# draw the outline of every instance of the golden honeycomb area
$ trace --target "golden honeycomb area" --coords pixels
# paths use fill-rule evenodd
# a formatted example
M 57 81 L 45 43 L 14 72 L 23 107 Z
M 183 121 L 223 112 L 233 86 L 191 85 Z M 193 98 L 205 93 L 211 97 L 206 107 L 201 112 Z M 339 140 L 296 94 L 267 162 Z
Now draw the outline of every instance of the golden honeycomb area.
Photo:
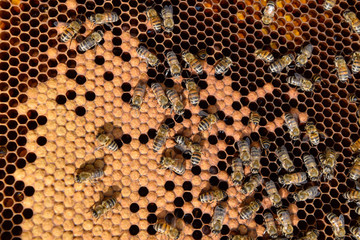
M 269 153 L 262 155 L 260 173 L 265 181 L 270 179 L 278 184 L 278 164 L 275 152 L 276 146 L 285 145 L 298 172 L 306 170 L 302 160 L 303 153 L 309 153 L 316 158 L 328 145 L 340 153 L 333 180 L 319 182 L 321 195 L 312 200 L 294 203 L 288 195 L 304 187 L 280 188 L 283 206 L 290 211 L 295 237 L 303 236 L 306 231 L 316 228 L 320 234 L 318 239 L 334 240 L 332 227 L 325 216 L 330 212 L 344 215 L 348 233 L 358 217 L 354 210 L 356 203 L 347 203 L 342 194 L 356 185 L 347 178 L 348 168 L 352 166 L 350 144 L 358 139 L 357 106 L 347 100 L 348 94 L 360 95 L 354 83 L 359 76 L 355 75 L 349 82 L 341 83 L 333 72 L 335 55 L 340 52 L 349 60 L 352 52 L 359 50 L 359 37 L 342 18 L 343 10 L 350 9 L 360 18 L 360 2 L 355 0 L 339 1 L 331 11 L 324 11 L 323 0 L 277 0 L 274 22 L 265 26 L 260 19 L 267 1 L 261 0 L 172 0 L 168 1 L 122 0 L 0 0 L 0 144 L 8 149 L 6 156 L 0 158 L 0 217 L 1 239 L 85 239 L 161 239 L 154 229 L 156 221 L 181 222 L 182 239 L 229 239 L 235 233 L 247 234 L 257 239 L 270 239 L 264 232 L 263 212 L 271 210 L 275 216 L 277 211 L 272 207 L 263 185 L 248 199 L 233 184 L 230 178 L 232 160 L 237 153 L 236 141 L 248 135 L 253 143 L 265 135 L 272 143 Z M 218 115 L 220 120 L 202 135 L 202 161 L 195 167 L 187 159 L 185 175 L 180 176 L 158 167 L 162 154 L 152 151 L 153 140 L 161 123 L 165 122 L 171 128 L 170 136 L 161 150 L 174 148 L 173 135 L 178 134 L 190 137 L 197 133 L 201 109 Z M 185 49 L 193 53 L 205 48 L 209 57 L 202 63 L 206 73 L 195 78 L 200 90 L 200 103 L 196 106 L 189 105 L 187 93 L 181 80 L 192 74 L 181 60 L 183 71 L 179 81 L 166 74 L 165 52 L 172 49 L 180 60 Z M 268 65 L 255 57 L 254 52 L 263 47 L 271 49 L 276 59 L 289 52 L 299 53 L 302 46 L 308 42 L 314 46 L 313 55 L 304 68 L 291 69 L 276 76 L 268 73 Z M 288 112 L 297 114 L 302 132 L 308 119 L 315 121 L 318 129 L 327 135 L 317 147 L 304 140 L 293 143 L 284 124 L 284 115 Z M 209 226 L 216 204 L 202 204 L 198 199 L 200 192 L 218 188 L 227 191 L 226 215 L 221 232 L 217 237 L 212 234 Z M 185 112 L 182 117 L 160 108 L 149 86 L 155 81 L 184 94 Z M 175 26 L 172 33 L 155 32 L 147 20 L 146 9 L 152 5 L 159 13 L 162 7 L 169 4 L 173 5 Z M 309 78 L 314 74 L 319 74 L 322 80 L 312 93 L 304 93 L 288 84 L 285 79 L 295 71 Z M 86 164 L 104 169 L 105 175 L 97 183 L 75 183 L 74 174 Z M 78 36 L 69 43 L 62 43 L 57 39 L 68 21 L 77 17 L 85 22 Z M 101 45 L 84 53 L 77 50 L 78 43 L 92 31 L 102 28 L 106 31 Z M 113 210 L 97 220 L 93 219 L 90 208 L 102 199 L 114 195 L 119 203 Z M 101 128 L 112 135 L 121 149 L 115 152 L 104 149 L 96 150 L 95 135 Z M 112 27 L 93 25 L 86 20 L 91 14 L 114 11 L 121 17 Z M 140 111 L 133 110 L 129 104 L 133 90 L 139 81 L 147 81 L 148 87 Z M 247 200 L 254 198 L 262 200 L 262 207 L 251 220 L 240 220 L 239 213 Z M 162 63 L 156 68 L 149 67 L 135 52 L 140 43 L 155 53 Z M 214 76 L 214 64 L 225 56 L 230 57 L 234 64 L 223 76 Z M 258 129 L 248 124 L 250 111 L 257 111 L 262 117 Z M 350 234 L 344 239 L 351 239 Z

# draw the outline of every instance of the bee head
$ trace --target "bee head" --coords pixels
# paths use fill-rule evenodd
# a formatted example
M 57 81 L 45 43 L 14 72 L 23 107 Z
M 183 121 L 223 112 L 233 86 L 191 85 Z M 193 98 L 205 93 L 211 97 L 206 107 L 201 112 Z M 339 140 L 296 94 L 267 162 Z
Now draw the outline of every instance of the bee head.
M 93 14 L 89 16 L 89 21 L 95 23 L 95 14 Z
M 96 209 L 92 210 L 92 215 L 94 218 L 98 218 L 99 216 L 96 210 L 94 210 Z
M 284 177 L 282 176 L 280 176 L 279 175 L 278 180 L 280 184 L 284 184 Z
M 293 197 L 296 202 L 298 202 L 300 200 L 298 194 L 296 193 L 294 193 L 292 197 Z
M 75 182 L 77 183 L 81 183 L 81 179 L 79 174 L 78 173 L 75 177 Z

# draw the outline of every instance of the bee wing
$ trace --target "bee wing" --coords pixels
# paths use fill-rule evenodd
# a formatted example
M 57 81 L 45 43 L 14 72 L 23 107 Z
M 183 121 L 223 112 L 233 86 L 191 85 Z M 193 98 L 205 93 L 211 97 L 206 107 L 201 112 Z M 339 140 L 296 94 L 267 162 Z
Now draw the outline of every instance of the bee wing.
M 356 190 L 359 190 L 360 192 L 360 183 L 357 181 L 355 181 L 355 186 Z
M 176 144 L 174 148 L 179 151 L 183 153 L 183 152 L 187 151 L 186 147 L 182 145 L 178 144 L 177 145 Z
M 339 217 L 339 219 L 344 226 L 345 223 L 344 216 L 342 213 Z
M 310 52 L 311 54 L 313 50 L 313 45 L 311 44 L 309 44 L 303 48 L 303 51 L 306 50 Z
M 300 73 L 295 73 L 294 76 L 296 79 L 300 79 L 303 78 L 302 75 L 298 74 Z
M 164 9 L 170 13 L 173 14 L 173 9 L 172 5 L 167 5 L 163 7 L 165 8 Z
M 203 110 L 202 109 L 199 113 L 200 118 L 201 117 L 205 117 L 209 115 L 208 113 Z
M 245 137 L 244 139 L 250 146 L 251 142 L 251 141 L 249 137 Z

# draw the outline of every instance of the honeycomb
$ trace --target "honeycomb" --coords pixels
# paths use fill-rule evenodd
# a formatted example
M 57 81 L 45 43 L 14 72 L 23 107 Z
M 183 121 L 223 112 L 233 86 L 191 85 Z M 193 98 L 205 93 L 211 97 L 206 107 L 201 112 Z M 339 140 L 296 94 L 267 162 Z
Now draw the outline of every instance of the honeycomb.
M 345 99 L 350 92 L 360 96 L 353 79 L 348 83 L 337 82 L 336 74 L 332 73 L 334 55 L 342 50 L 347 60 L 352 52 L 359 49 L 359 35 L 352 33 L 340 14 L 346 9 L 360 12 L 360 3 L 355 0 L 340 1 L 331 11 L 324 11 L 323 1 L 289 0 L 278 0 L 275 21 L 268 26 L 262 25 L 261 18 L 266 1 L 247 0 L 165 1 L 125 0 L 121 1 L 51 0 L 1 0 L 0 5 L 0 54 L 2 61 L 0 65 L 0 145 L 6 146 L 8 154 L 0 160 L 0 207 L 1 239 L 158 239 L 153 226 L 156 221 L 175 217 L 183 220 L 183 239 L 212 239 L 209 226 L 215 205 L 201 204 L 198 198 L 200 193 L 211 188 L 228 190 L 227 213 L 220 236 L 221 240 L 229 239 L 230 234 L 241 232 L 263 240 L 263 212 L 270 204 L 262 185 L 254 195 L 264 205 L 251 221 L 239 221 L 239 211 L 245 198 L 233 185 L 230 178 L 232 160 L 237 151 L 234 143 L 244 136 L 249 136 L 252 141 L 259 141 L 259 135 L 267 136 L 273 143 L 268 156 L 262 154 L 260 174 L 266 179 L 277 181 L 275 145 L 286 145 L 297 171 L 305 170 L 301 158 L 306 151 L 316 157 L 328 145 L 340 153 L 335 171 L 337 176 L 329 182 L 320 182 L 321 195 L 313 200 L 294 204 L 287 197 L 289 192 L 282 188 L 283 205 L 289 208 L 295 228 L 293 233 L 298 236 L 315 227 L 320 231 L 319 239 L 333 239 L 331 226 L 324 216 L 331 211 L 344 214 L 346 225 L 353 224 L 357 217 L 354 203 L 347 203 L 342 194 L 355 184 L 346 177 L 351 161 L 350 143 L 358 138 L 357 107 Z M 149 68 L 137 57 L 136 48 L 139 44 L 146 45 L 164 64 L 165 52 L 171 48 L 179 57 L 185 49 L 195 53 L 199 49 L 206 49 L 208 57 L 203 64 L 206 72 L 197 79 L 201 100 L 198 106 L 191 106 L 186 99 L 185 116 L 175 116 L 168 110 L 160 109 L 149 88 L 140 112 L 132 110 L 129 105 L 133 89 L 140 80 L 157 81 L 180 92 L 184 87 L 181 82 L 166 76 L 167 63 L 156 68 Z M 160 153 L 154 153 L 151 148 L 158 126 L 165 121 L 171 128 L 171 136 L 177 133 L 190 137 L 197 132 L 200 109 L 218 113 L 221 120 L 203 135 L 203 158 L 198 166 L 191 167 L 187 160 L 185 173 L 182 177 L 159 168 Z M 314 45 L 313 54 L 306 67 L 296 71 L 308 78 L 313 74 L 321 74 L 322 81 L 313 94 L 298 91 L 287 84 L 285 72 L 276 77 L 267 72 L 268 65 L 254 57 L 255 49 L 270 47 L 276 59 L 290 51 L 298 53 L 306 42 Z M 119 14 L 121 20 L 114 23 L 112 31 L 107 27 L 101 46 L 83 53 L 76 49 L 77 42 L 90 33 L 90 24 L 83 26 L 78 37 L 69 44 L 58 42 L 58 35 L 63 31 L 64 23 L 78 16 L 83 20 L 91 14 L 113 11 Z M 318 129 L 328 136 L 315 148 L 305 141 L 293 144 L 283 125 L 283 115 L 287 112 L 297 113 L 302 129 L 308 119 L 314 120 Z M 153 5 L 158 12 L 166 4 L 173 4 L 175 27 L 172 34 L 156 33 L 147 21 L 145 9 Z M 79 184 L 74 182 L 74 174 L 84 163 L 104 167 L 105 175 L 98 183 Z M 115 210 L 95 222 L 88 209 L 103 197 L 116 195 L 119 205 Z M 102 128 L 111 133 L 120 147 L 119 151 L 112 153 L 107 150 L 94 151 L 95 133 Z M 230 57 L 234 64 L 224 76 L 213 76 L 213 65 L 224 56 Z M 257 134 L 248 124 L 250 111 L 258 111 L 262 118 Z M 183 62 L 183 78 L 191 74 Z M 174 142 L 169 138 L 165 148 L 174 148 Z M 290 193 L 300 189 L 292 186 Z

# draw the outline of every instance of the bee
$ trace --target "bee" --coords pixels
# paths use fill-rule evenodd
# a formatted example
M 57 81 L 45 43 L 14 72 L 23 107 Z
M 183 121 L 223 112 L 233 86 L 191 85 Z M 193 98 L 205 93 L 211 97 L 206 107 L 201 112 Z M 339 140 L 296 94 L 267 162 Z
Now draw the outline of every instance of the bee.
M 319 236 L 319 231 L 315 229 L 308 231 L 305 236 L 300 238 L 299 240 L 317 240 Z
M 339 154 L 335 152 L 335 150 L 331 148 L 327 147 L 325 151 L 325 152 L 319 154 L 320 166 L 321 164 L 322 172 L 323 176 L 324 174 L 324 179 L 327 180 L 331 180 L 334 176 L 334 169 L 337 163 L 336 159 L 337 159 Z
M 191 156 L 190 160 L 193 165 L 198 165 L 201 160 L 201 156 L 202 152 L 201 150 L 201 146 L 199 142 L 194 142 L 187 138 L 183 136 L 177 135 L 174 140 L 178 144 L 176 147 L 180 148 L 181 151 L 189 151 L 191 152 Z
M 303 201 L 310 199 L 313 199 L 319 196 L 320 194 L 319 187 L 317 186 L 313 186 L 306 189 L 298 191 L 298 192 L 293 194 L 293 197 L 296 202 Z
M 282 199 L 276 187 L 275 183 L 271 180 L 265 183 L 265 188 L 268 195 L 272 204 L 277 208 L 281 207 L 282 205 Z
M 232 166 L 233 173 L 231 175 L 232 180 L 235 186 L 236 186 L 240 185 L 244 177 L 244 171 L 241 159 L 239 157 L 235 157 L 237 158 L 233 159 Z
M 360 206 L 360 191 L 353 189 L 352 189 L 348 191 L 343 194 L 343 196 L 346 200 L 347 198 L 347 202 L 354 202 L 358 205 Z M 358 190 L 358 187 L 357 188 Z
M 309 179 L 312 181 L 317 181 L 319 180 L 320 172 L 318 169 L 317 164 L 315 160 L 314 156 L 313 156 L 309 154 L 304 154 L 303 157 L 304 163 L 307 169 L 307 174 L 309 175 Z
M 288 67 L 295 59 L 295 56 L 292 54 L 288 54 L 281 57 L 281 58 L 270 64 L 269 69 L 271 73 L 281 73 L 283 69 Z
M 265 232 L 267 232 L 271 238 L 277 238 L 278 236 L 277 228 L 273 215 L 269 212 L 265 212 L 263 216 L 264 218 L 266 227 Z
M 79 172 L 75 175 L 75 182 L 78 183 L 82 183 L 87 180 L 91 181 L 94 180 L 95 180 L 103 176 L 104 176 L 104 172 L 102 169 L 98 168 L 97 169 L 85 170 L 83 170 Z
M 152 67 L 156 67 L 158 66 L 160 62 L 156 55 L 155 55 L 148 50 L 148 49 L 143 46 L 139 46 L 136 50 L 137 53 L 140 58 L 145 59 L 146 63 Z
M 353 166 L 350 168 L 349 173 L 349 178 L 355 181 L 357 181 L 360 177 L 360 157 L 358 156 L 354 159 Z
M 309 44 L 301 48 L 301 54 L 298 55 L 295 62 L 297 67 L 303 67 L 311 56 L 312 55 L 313 47 L 311 44 Z
M 173 9 L 172 5 L 167 5 L 166 7 L 165 5 L 161 12 L 161 15 L 163 19 L 163 25 L 166 33 L 167 31 L 168 33 L 173 31 L 174 26 L 173 13 Z
M 273 20 L 275 14 L 276 6 L 274 1 L 270 0 L 268 0 L 265 8 L 263 12 L 262 22 L 266 25 L 270 24 Z
M 184 51 L 182 54 L 182 56 L 183 60 L 187 63 L 185 64 L 191 67 L 190 68 L 194 70 L 198 75 L 202 75 L 203 73 L 203 67 L 200 62 L 193 54 L 188 51 Z
M 202 203 L 207 203 L 218 202 L 223 200 L 227 197 L 227 193 L 225 191 L 221 190 L 214 190 L 206 193 L 200 194 L 199 199 Z
M 213 234 L 219 234 L 222 228 L 223 222 L 225 218 L 226 212 L 226 208 L 221 205 L 217 205 L 215 208 L 213 217 L 211 222 L 210 225 L 211 230 Z
M 350 77 L 351 79 L 351 73 L 347 66 L 347 65 L 343 56 L 339 55 L 337 55 L 334 61 L 335 69 L 330 72 L 337 70 L 337 76 L 340 82 L 346 82 Z
M 166 92 L 167 95 L 169 100 L 172 105 L 172 110 L 174 110 L 175 114 L 179 115 L 183 115 L 185 110 L 182 102 L 180 97 L 176 91 L 172 89 L 167 89 Z
M 290 217 L 290 212 L 289 214 L 288 210 L 282 209 L 278 209 L 277 212 L 279 223 L 280 223 L 282 227 L 282 231 L 285 236 L 285 237 L 290 238 L 294 237 L 293 236 L 293 228 Z
M 327 216 L 327 218 L 331 224 L 332 226 L 333 232 L 336 240 L 340 239 L 344 239 L 346 234 L 344 216 L 341 214 L 339 217 L 333 213 L 329 213 Z
M 199 116 L 203 117 L 203 118 L 200 122 L 198 126 L 198 130 L 200 131 L 204 131 L 208 129 L 209 129 L 209 127 L 216 123 L 219 119 L 218 115 L 216 113 L 214 114 L 209 114 L 203 110 L 199 112 Z
M 291 85 L 293 85 L 299 87 L 302 91 L 306 92 L 310 92 L 314 90 L 314 85 L 312 80 L 308 79 L 297 73 L 295 73 L 294 76 L 290 76 L 286 78 L 286 81 Z
M 102 40 L 104 35 L 104 32 L 100 30 L 93 32 L 88 36 L 80 43 L 78 48 L 79 48 L 80 51 L 84 52 L 99 44 Z
M 336 0 L 325 0 L 324 4 L 323 2 L 324 8 L 326 10 L 330 10 L 335 6 L 336 2 Z
M 236 143 L 239 151 L 239 157 L 240 157 L 242 161 L 244 166 L 248 166 L 250 163 L 251 156 L 250 147 L 250 138 L 247 137 L 241 140 L 240 140 Z
M 230 240 L 252 240 L 252 238 L 248 236 L 244 235 L 234 235 L 230 237 Z
M 159 15 L 155 9 L 153 8 L 148 8 L 146 12 L 147 17 L 155 31 L 160 32 L 162 27 L 162 21 Z
M 360 215 L 360 206 L 358 206 L 355 208 L 355 212 L 359 215 Z
M 360 51 L 354 51 L 352 55 L 351 60 L 353 64 L 352 66 L 352 70 L 353 74 L 356 74 L 360 72 Z
M 257 143 L 253 143 L 253 146 L 251 147 L 250 156 L 251 161 L 250 162 L 250 167 L 251 173 L 255 174 L 259 173 L 259 170 L 261 166 L 260 159 L 261 161 L 261 149 L 259 143 L 255 142 Z
M 159 222 L 154 225 L 154 227 L 155 231 L 162 234 L 166 235 L 169 239 L 174 239 L 174 240 L 178 239 L 181 233 L 179 230 L 164 222 L 165 223 L 159 223 Z
M 80 31 L 82 24 L 81 20 L 79 19 L 77 19 L 69 23 L 67 27 L 64 31 L 64 32 L 60 34 L 59 39 L 62 42 L 66 42 L 73 39 L 78 33 Z
M 268 138 L 260 136 L 260 143 L 263 149 L 267 152 L 268 152 L 271 146 L 271 143 Z
M 249 124 L 252 124 L 250 123 L 254 124 L 255 128 L 260 124 L 260 121 L 261 117 L 259 113 L 255 112 L 251 112 L 250 115 L 249 120 Z
M 119 19 L 119 15 L 115 12 L 105 12 L 107 13 L 103 13 L 93 14 L 89 16 L 89 20 L 94 24 L 104 24 L 111 28 L 113 27 L 108 23 L 113 23 L 118 21 Z
M 99 218 L 113 208 L 117 203 L 117 202 L 116 198 L 112 197 L 110 198 L 109 198 L 100 202 L 101 203 L 95 204 L 95 206 L 91 209 L 92 213 L 92 216 L 97 219 Z
M 202 49 L 197 52 L 197 57 L 202 60 L 205 60 L 207 58 L 207 54 L 206 49 Z
M 255 51 L 255 54 L 256 58 L 257 58 L 266 62 L 266 63 L 270 63 L 274 61 L 274 57 L 271 53 L 270 51 L 261 49 L 259 49 Z
M 343 14 L 344 17 L 346 22 L 351 26 L 352 30 L 356 32 L 358 34 L 360 34 L 360 20 L 357 18 L 356 13 L 353 12 L 349 10 L 345 10 Z
M 214 66 L 215 70 L 215 75 L 220 75 L 226 73 L 230 68 L 232 64 L 233 66 L 233 63 L 231 59 L 232 58 L 226 57 L 223 58 Z
M 360 151 L 360 138 L 351 145 L 350 146 L 351 151 L 355 152 L 355 153 Z
M 141 106 L 143 102 L 144 94 L 145 96 L 146 84 L 143 82 L 139 82 L 137 86 L 136 86 L 134 90 L 133 97 L 131 99 L 131 106 L 133 109 L 140 110 Z
M 255 199 L 255 200 L 249 203 L 249 204 L 242 208 L 242 209 L 239 214 L 241 220 L 247 220 L 251 218 L 251 216 L 259 210 L 261 206 L 261 202 L 259 200 Z
M 105 147 L 109 149 L 111 151 L 117 151 L 119 148 L 118 144 L 115 142 L 113 138 L 102 132 L 103 133 L 98 133 L 97 137 L 96 135 L 96 139 L 100 144 L 100 146 L 96 148 L 95 147 L 95 151 L 103 147 Z
M 192 152 L 191 156 L 190 161 L 193 165 L 197 165 L 199 164 L 201 160 L 201 156 L 202 152 L 201 149 L 201 145 L 198 143 L 193 143 L 192 145 L 191 152 Z
M 7 153 L 7 148 L 5 147 L 0 147 L 0 157 L 4 157 Z
M 296 119 L 292 114 L 288 113 L 286 113 L 285 116 L 285 123 L 288 128 L 289 133 L 291 138 L 295 141 L 299 140 L 300 136 L 300 130 Z
M 155 96 L 160 106 L 164 109 L 166 109 L 170 107 L 169 101 L 166 95 L 165 96 L 165 92 L 162 87 L 160 83 L 152 83 L 151 85 L 151 89 L 152 89 Z
M 251 177 L 249 181 L 244 184 L 243 185 L 240 191 L 243 194 L 251 194 L 255 191 L 256 191 L 258 186 L 262 184 L 263 179 L 262 178 L 259 174 L 256 174 Z
M 200 100 L 200 96 L 198 90 L 198 88 L 194 80 L 195 79 L 187 79 L 185 82 L 186 89 L 189 91 L 189 95 L 188 96 L 190 104 L 192 104 L 194 106 L 198 105 L 198 104 Z
M 350 229 L 350 231 L 355 239 L 359 240 L 360 238 L 360 226 L 351 226 Z
M 155 138 L 154 137 L 153 150 L 154 151 L 156 152 L 160 150 L 160 149 L 165 143 L 168 136 L 169 130 L 169 126 L 165 125 L 167 124 L 162 124 L 157 132 L 157 134 Z
M 160 161 L 161 169 L 169 169 L 169 170 L 174 172 L 179 175 L 183 175 L 185 172 L 185 166 L 184 161 L 183 161 L 179 159 L 175 159 L 172 157 L 166 157 L 162 156 Z
M 281 163 L 282 168 L 289 172 L 293 172 L 295 169 L 295 167 L 292 160 L 291 160 L 287 150 L 285 146 L 281 146 L 275 150 L 275 152 Z M 280 171 L 281 169 L 277 170 Z
M 293 184 L 297 186 L 301 186 L 299 185 L 304 184 L 307 182 L 307 176 L 305 172 L 295 172 L 297 173 L 292 173 L 283 175 L 278 177 L 279 181 L 280 184 L 285 185 L 289 185 L 289 186 Z
M 168 51 L 166 55 L 167 61 L 169 65 L 170 68 L 171 69 L 166 71 L 166 74 L 170 71 L 173 77 L 177 78 L 181 76 L 181 66 L 174 52 L 172 51 Z
M 311 144 L 314 145 L 318 145 L 320 141 L 320 135 L 313 121 L 309 121 L 306 123 L 305 130 L 307 134 Z
M 314 74 L 311 79 L 312 84 L 313 83 L 317 83 L 321 82 L 321 76 L 316 74 Z
M 358 97 L 354 94 L 349 94 L 347 97 L 348 101 L 352 103 L 356 103 L 358 101 Z

